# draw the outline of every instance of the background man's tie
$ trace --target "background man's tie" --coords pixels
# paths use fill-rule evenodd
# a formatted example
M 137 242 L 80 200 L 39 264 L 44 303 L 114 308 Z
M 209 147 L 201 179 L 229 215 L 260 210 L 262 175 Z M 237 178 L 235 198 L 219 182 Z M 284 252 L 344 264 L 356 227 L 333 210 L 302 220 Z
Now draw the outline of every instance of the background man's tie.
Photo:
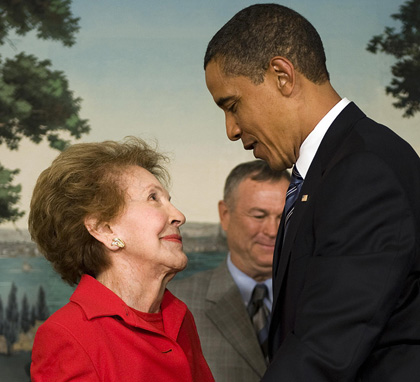
M 294 166 L 292 172 L 291 179 L 288 190 L 286 194 L 286 199 L 284 211 L 285 215 L 285 230 L 287 230 L 288 224 L 294 210 L 295 203 L 299 194 L 301 187 L 303 183 L 303 178 L 299 173 L 296 166 Z
M 248 304 L 247 310 L 252 322 L 265 358 L 268 362 L 268 340 L 269 318 L 270 313 L 268 307 L 264 304 L 263 300 L 268 297 L 268 287 L 264 284 L 257 284 L 254 288 L 251 298 Z

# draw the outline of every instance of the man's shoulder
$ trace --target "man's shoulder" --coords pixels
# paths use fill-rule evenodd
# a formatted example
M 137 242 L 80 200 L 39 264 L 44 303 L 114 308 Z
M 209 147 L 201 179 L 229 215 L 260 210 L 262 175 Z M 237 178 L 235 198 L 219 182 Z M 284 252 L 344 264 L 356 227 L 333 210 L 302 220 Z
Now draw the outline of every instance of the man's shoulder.
M 174 295 L 182 300 L 192 301 L 193 300 L 202 299 L 207 293 L 210 290 L 219 292 L 225 290 L 227 286 L 233 283 L 233 281 L 227 268 L 225 259 L 220 265 L 215 268 L 195 273 L 194 275 L 183 279 L 171 281 L 168 285 L 168 288 Z

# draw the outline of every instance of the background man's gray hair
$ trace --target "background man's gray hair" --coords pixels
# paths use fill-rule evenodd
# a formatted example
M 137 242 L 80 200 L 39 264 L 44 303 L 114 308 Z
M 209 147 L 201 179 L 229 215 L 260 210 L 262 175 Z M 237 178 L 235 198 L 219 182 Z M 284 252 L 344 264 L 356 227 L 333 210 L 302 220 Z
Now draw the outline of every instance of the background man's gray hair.
M 262 160 L 255 160 L 253 161 L 245 162 L 238 165 L 230 172 L 226 180 L 224 190 L 224 194 L 223 198 L 229 208 L 233 208 L 235 200 L 235 192 L 241 182 L 248 178 L 255 181 L 266 182 L 277 182 L 284 178 L 290 182 L 290 173 L 286 170 L 280 171 L 272 170 L 266 162 Z

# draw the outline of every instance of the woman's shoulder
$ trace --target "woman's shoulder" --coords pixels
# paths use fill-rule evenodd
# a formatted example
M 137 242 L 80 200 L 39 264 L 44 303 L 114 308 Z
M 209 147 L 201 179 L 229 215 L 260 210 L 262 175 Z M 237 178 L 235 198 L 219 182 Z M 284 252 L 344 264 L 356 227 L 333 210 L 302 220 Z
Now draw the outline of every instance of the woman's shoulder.
M 87 320 L 80 306 L 73 302 L 69 302 L 61 308 L 52 314 L 52 315 L 39 327 L 43 329 L 60 326 L 69 330 L 76 328 L 80 329 L 80 328 Z

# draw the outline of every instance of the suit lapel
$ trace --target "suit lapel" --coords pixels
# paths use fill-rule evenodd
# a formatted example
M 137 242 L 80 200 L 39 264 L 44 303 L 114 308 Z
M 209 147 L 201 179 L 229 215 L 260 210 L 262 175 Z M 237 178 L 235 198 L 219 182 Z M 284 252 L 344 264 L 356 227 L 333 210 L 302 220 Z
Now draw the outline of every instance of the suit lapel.
M 328 164 L 333 162 L 332 158 L 335 158 L 334 162 L 338 161 L 336 157 L 344 154 L 339 148 L 355 123 L 366 115 L 353 103 L 350 103 L 338 116 L 334 121 L 323 138 L 304 180 L 302 187 L 294 208 L 293 217 L 290 221 L 286 237 L 284 237 L 284 219 L 282 218 L 276 243 L 274 260 L 273 263 L 274 268 L 273 288 L 274 298 L 273 317 L 277 312 L 281 303 L 279 299 L 283 282 L 290 259 L 292 247 L 295 240 L 300 224 L 305 212 L 312 202 L 312 197 L 316 192 L 322 180 L 323 175 L 328 168 Z M 305 195 L 305 201 L 302 201 L 302 195 Z
M 239 291 L 230 275 L 225 261 L 215 271 L 211 280 L 206 298 L 208 303 L 207 305 L 206 314 L 220 332 L 234 348 L 261 377 L 265 371 L 266 365 L 251 323 L 249 319 Z

